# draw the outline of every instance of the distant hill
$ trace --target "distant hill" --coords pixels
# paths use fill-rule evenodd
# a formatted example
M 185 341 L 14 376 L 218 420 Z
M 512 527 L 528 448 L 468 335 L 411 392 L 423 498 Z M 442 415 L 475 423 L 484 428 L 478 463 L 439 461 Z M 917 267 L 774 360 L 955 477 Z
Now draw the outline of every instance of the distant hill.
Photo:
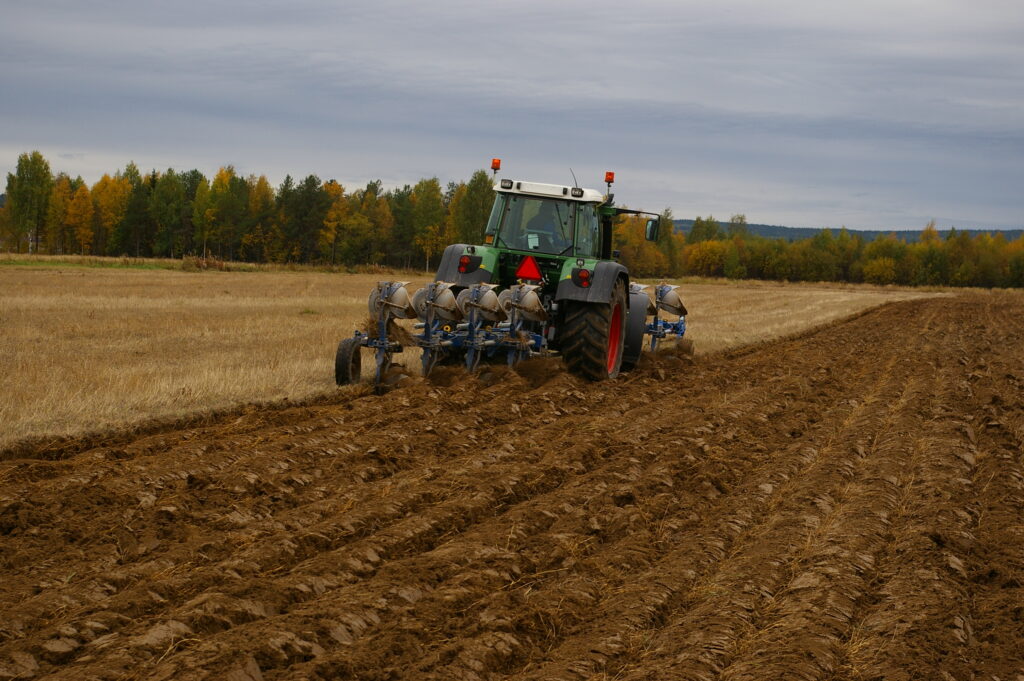
M 759 224 L 748 224 L 747 229 L 752 234 L 770 238 L 778 238 L 790 241 L 795 241 L 813 237 L 823 229 L 813 228 L 800 228 Z M 861 236 L 865 241 L 869 241 L 892 234 L 898 239 L 911 243 L 916 242 L 920 235 L 920 230 L 851 230 L 850 233 Z M 1020 229 L 1012 230 L 981 230 L 971 229 L 961 230 L 957 232 L 967 232 L 973 236 L 982 233 L 996 234 L 1001 233 L 1008 242 L 1024 236 L 1024 230 Z M 692 219 L 674 220 L 676 231 L 687 233 L 694 223 Z M 944 238 L 950 230 L 939 230 L 939 234 Z M 833 234 L 838 234 L 839 229 L 830 228 Z M 723 230 L 727 227 L 727 223 L 721 223 Z

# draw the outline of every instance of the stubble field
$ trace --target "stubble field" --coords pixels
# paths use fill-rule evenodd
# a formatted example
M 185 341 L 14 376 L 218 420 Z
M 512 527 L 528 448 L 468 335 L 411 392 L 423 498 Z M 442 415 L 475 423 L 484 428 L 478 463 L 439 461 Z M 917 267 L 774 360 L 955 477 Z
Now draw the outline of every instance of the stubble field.
M 27 265 L 0 265 L 0 449 L 26 438 L 97 432 L 156 419 L 172 419 L 246 403 L 304 399 L 333 391 L 333 357 L 338 341 L 365 322 L 367 295 L 381 278 L 409 279 L 411 292 L 428 281 L 423 275 L 352 275 L 307 271 L 231 272 L 192 272 L 79 266 L 103 261 L 94 258 L 26 259 Z M 684 299 L 693 311 L 690 321 L 698 352 L 706 353 L 798 331 L 886 301 L 920 296 L 916 292 L 862 288 L 831 288 L 804 286 L 701 284 L 685 287 Z M 132 261 L 164 266 L 175 261 Z
M 1024 673 L 1024 406 L 1020 339 L 1024 334 L 1024 298 L 1009 293 L 970 293 L 892 302 L 781 340 L 698 355 L 659 354 L 621 381 L 583 384 L 548 360 L 470 378 L 455 371 L 378 396 L 351 387 L 301 406 L 254 409 L 198 424 L 112 440 L 6 452 L 0 463 L 0 679 L 646 679 L 964 679 L 1015 679 Z M 698 346 L 698 314 L 721 310 L 729 291 L 692 286 L 686 297 Z M 829 307 L 806 299 L 779 320 Z M 719 332 L 721 348 L 735 342 L 731 330 Z M 322 340 L 329 352 L 337 333 L 332 327 Z

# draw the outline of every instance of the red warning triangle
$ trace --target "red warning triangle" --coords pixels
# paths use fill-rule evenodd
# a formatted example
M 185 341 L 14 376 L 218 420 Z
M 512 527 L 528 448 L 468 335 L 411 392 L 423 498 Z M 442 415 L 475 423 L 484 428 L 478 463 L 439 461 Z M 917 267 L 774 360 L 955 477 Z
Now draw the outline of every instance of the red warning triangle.
M 522 260 L 515 273 L 516 279 L 529 280 L 542 280 L 542 273 L 534 257 L 528 255 Z

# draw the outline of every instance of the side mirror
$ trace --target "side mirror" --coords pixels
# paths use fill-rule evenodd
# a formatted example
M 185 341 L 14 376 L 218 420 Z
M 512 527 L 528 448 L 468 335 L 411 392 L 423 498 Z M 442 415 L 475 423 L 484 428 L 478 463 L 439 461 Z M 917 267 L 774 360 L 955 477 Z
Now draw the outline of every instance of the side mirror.
M 647 241 L 657 241 L 659 232 L 660 218 L 647 219 L 645 231 L 645 237 Z

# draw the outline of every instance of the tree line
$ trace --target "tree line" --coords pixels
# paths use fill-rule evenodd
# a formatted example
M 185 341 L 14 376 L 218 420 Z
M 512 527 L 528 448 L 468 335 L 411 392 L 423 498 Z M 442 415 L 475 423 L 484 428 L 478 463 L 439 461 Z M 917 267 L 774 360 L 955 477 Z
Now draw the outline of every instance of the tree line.
M 198 170 L 141 173 L 134 162 L 89 186 L 81 177 L 72 178 L 64 173 L 52 174 L 47 160 L 36 151 L 20 155 L 15 172 L 7 175 L 6 200 L 0 210 L 0 248 L 14 252 L 179 258 L 186 255 L 255 262 L 331 264 L 340 266 L 375 263 L 399 267 L 429 266 L 451 240 L 480 244 L 493 200 L 492 180 L 482 169 L 465 182 L 451 182 L 444 188 L 436 177 L 387 191 L 378 180 L 350 191 L 334 180 L 323 181 L 314 174 L 297 181 L 288 175 L 275 189 L 264 175 L 241 177 L 232 166 L 221 167 L 211 180 Z
M 187 255 L 254 262 L 327 264 L 334 266 L 373 264 L 429 270 L 448 243 L 481 243 L 493 200 L 492 177 L 478 169 L 467 181 L 442 184 L 436 177 L 422 179 L 414 185 L 385 190 L 379 180 L 349 191 L 337 182 L 310 175 L 298 182 L 289 175 L 275 188 L 264 175 L 240 177 L 232 166 L 221 167 L 211 180 L 197 170 L 142 173 L 133 163 L 89 186 L 82 178 L 52 172 L 46 159 L 36 151 L 19 155 L 16 171 L 7 175 L 6 199 L 0 209 L 0 249 L 14 252 L 179 258 Z M 851 230 L 820 230 L 814 237 L 793 241 L 751 235 L 744 215 L 734 215 L 724 226 L 711 216 L 697 218 L 687 233 L 675 230 L 671 209 L 664 210 L 658 242 L 645 242 L 642 218 L 622 218 L 614 226 L 614 242 L 620 258 L 637 277 L 699 276 L 777 280 L 865 282 L 879 284 L 1024 287 L 1024 236 L 1010 242 L 1002 235 L 951 230 L 944 238 L 930 222 L 914 244 L 892 235 L 868 240 Z
M 659 240 L 655 245 L 644 241 L 642 220 L 636 219 L 625 220 L 616 227 L 616 241 L 619 245 L 622 261 L 641 276 L 696 276 L 793 281 L 830 281 L 925 286 L 1024 287 L 1024 236 L 1011 241 L 998 232 L 972 234 L 952 228 L 944 238 L 937 230 L 934 221 L 928 223 L 921 232 L 918 241 L 911 243 L 891 235 L 869 239 L 844 228 L 836 232 L 825 228 L 812 237 L 794 241 L 762 237 L 748 233 L 744 214 L 734 215 L 724 226 L 712 217 L 698 218 L 686 234 L 672 230 L 671 212 L 662 215 L 662 228 Z

